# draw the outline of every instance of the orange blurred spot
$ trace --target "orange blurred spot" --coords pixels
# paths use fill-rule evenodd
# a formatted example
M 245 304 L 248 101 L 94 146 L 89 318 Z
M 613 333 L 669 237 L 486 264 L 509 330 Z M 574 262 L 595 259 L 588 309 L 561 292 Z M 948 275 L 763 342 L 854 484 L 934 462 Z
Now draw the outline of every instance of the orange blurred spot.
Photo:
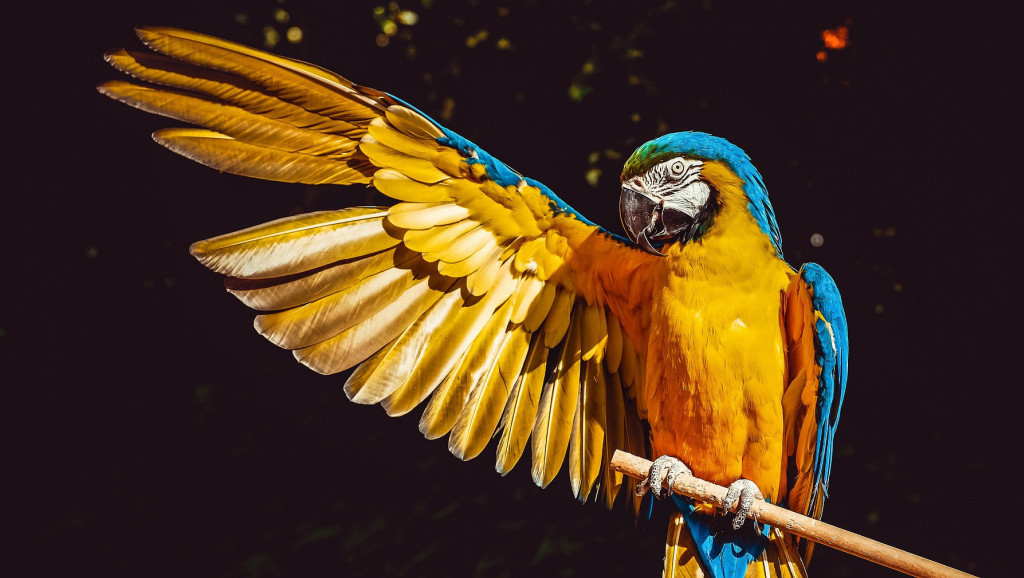
M 816 53 L 816 59 L 820 62 L 826 62 L 828 57 L 826 52 L 823 50 Z
M 843 49 L 847 46 L 849 34 L 849 30 L 847 26 L 841 26 L 830 30 L 824 30 L 821 35 L 823 41 L 826 48 L 835 50 L 839 50 Z

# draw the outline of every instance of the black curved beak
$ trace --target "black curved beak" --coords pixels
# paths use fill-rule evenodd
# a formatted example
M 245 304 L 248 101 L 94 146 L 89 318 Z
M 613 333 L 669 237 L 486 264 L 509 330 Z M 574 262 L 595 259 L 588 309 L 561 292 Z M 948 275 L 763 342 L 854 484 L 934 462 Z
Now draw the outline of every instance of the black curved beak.
M 619 205 L 620 218 L 629 238 L 647 252 L 656 255 L 663 255 L 650 244 L 649 235 L 653 235 L 657 225 L 659 209 L 663 202 L 659 199 L 628 187 L 623 186 L 620 194 Z
M 666 204 L 664 199 L 624 185 L 621 190 L 619 202 L 620 218 L 629 238 L 649 254 L 665 256 L 652 245 L 651 241 L 667 241 L 688 229 L 694 220 L 689 215 Z

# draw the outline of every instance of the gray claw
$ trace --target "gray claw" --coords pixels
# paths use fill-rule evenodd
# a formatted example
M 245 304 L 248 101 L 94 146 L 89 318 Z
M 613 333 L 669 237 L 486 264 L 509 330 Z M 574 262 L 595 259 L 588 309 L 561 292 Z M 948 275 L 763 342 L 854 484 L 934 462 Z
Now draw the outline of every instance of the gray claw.
M 732 483 L 728 488 L 727 493 L 724 499 L 724 505 L 727 509 L 731 508 L 738 498 L 739 504 L 732 525 L 734 529 L 739 529 L 743 525 L 747 518 L 753 505 L 755 499 L 764 500 L 763 495 L 755 483 L 747 479 L 739 479 Z
M 681 474 L 692 475 L 692 471 L 682 462 L 674 457 L 663 455 L 653 461 L 648 477 L 636 486 L 635 490 L 636 496 L 643 496 L 654 487 L 654 497 L 661 499 L 667 498 L 672 495 L 671 487 L 676 477 Z M 663 474 L 667 467 L 667 475 Z
M 692 472 L 683 462 L 676 460 L 671 463 L 665 479 L 665 486 L 669 493 L 671 494 L 674 483 L 677 477 L 684 474 L 690 476 L 692 475 Z

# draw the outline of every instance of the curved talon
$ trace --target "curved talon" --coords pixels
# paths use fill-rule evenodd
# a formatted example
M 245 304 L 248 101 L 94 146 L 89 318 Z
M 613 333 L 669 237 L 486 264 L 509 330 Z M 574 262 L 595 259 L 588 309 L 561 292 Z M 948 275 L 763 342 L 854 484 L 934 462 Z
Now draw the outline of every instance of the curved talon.
M 749 514 L 755 499 L 764 500 L 764 496 L 755 483 L 747 479 L 742 478 L 732 483 L 728 488 L 723 504 L 728 510 L 738 500 L 738 507 L 732 525 L 734 529 L 739 529 L 745 522 Z
M 692 472 L 682 461 L 675 461 L 670 464 L 668 472 L 665 478 L 665 487 L 669 495 L 671 495 L 675 480 L 680 475 L 686 474 L 684 475 L 692 476 Z
M 692 475 L 692 471 L 681 461 L 674 457 L 663 455 L 653 461 L 648 476 L 636 486 L 635 491 L 636 496 L 642 496 L 655 487 L 654 496 L 659 499 L 664 499 L 672 495 L 671 487 L 676 477 L 681 474 Z M 667 475 L 663 473 L 667 467 Z

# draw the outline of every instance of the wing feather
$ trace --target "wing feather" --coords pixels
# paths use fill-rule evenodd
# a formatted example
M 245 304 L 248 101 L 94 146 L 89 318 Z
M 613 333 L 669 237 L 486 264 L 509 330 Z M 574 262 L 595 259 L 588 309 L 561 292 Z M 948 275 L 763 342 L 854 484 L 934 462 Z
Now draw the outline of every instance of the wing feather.
M 362 404 L 382 403 L 389 415 L 400 415 L 406 413 L 430 394 L 465 348 L 459 348 L 458 332 L 474 325 L 472 316 L 481 317 L 481 307 L 464 307 L 459 290 L 454 286 L 425 314 L 421 316 L 394 342 L 386 356 L 356 378 L 355 373 L 346 383 L 345 390 L 350 400 Z M 399 392 L 409 389 L 411 384 L 415 384 L 418 397 L 415 403 L 406 407 L 394 401 Z M 434 335 L 438 338 L 448 338 L 449 348 L 439 352 L 437 348 L 429 349 Z
M 345 209 L 290 217 L 196 243 L 190 250 L 204 265 L 226 276 L 226 289 L 260 313 L 254 324 L 264 336 L 319 373 L 334 373 L 356 367 L 345 383 L 345 392 L 355 403 L 381 403 L 389 415 L 403 415 L 428 400 L 419 427 L 430 439 L 450 433 L 449 449 L 463 460 L 477 456 L 499 430 L 496 470 L 507 474 L 531 443 L 533 480 L 546 487 L 567 460 L 571 486 L 578 499 L 585 500 L 600 486 L 610 506 L 623 479 L 605 465 L 615 448 L 646 454 L 643 427 L 634 402 L 644 367 L 624 328 L 638 327 L 645 296 L 631 281 L 661 262 L 584 219 L 540 183 L 519 175 L 472 143 L 441 126 L 393 96 L 355 84 L 330 71 L 204 35 L 167 28 L 143 28 L 137 34 L 157 54 L 111 51 L 106 60 L 137 82 L 111 81 L 98 87 L 102 93 L 133 106 L 196 126 L 158 130 L 153 137 L 167 148 L 219 170 L 259 178 L 315 184 L 369 183 L 398 202 L 394 206 Z
M 570 324 L 574 298 L 574 294 L 570 291 L 565 289 L 560 289 L 553 302 L 544 326 L 545 336 L 545 345 L 549 348 L 554 348 L 563 338 Z
M 604 450 L 604 462 L 609 463 L 616 449 L 626 449 L 625 419 L 626 420 L 622 389 L 617 372 L 608 372 L 606 378 L 604 373 L 598 372 L 598 381 L 607 380 L 602 385 L 605 391 L 606 428 Z M 613 505 L 623 481 L 623 475 L 606 466 L 603 471 L 603 487 L 606 504 L 609 508 Z
M 429 439 L 435 439 L 449 433 L 455 425 L 473 391 L 491 368 L 506 332 L 511 308 L 506 300 L 490 318 L 482 333 L 475 338 L 445 382 L 435 391 L 420 420 L 420 430 Z
M 518 328 L 511 328 L 506 331 L 499 349 L 489 370 L 474 388 L 453 429 L 449 441 L 449 448 L 456 457 L 466 460 L 477 456 L 483 451 L 495 431 L 513 387 L 522 369 L 530 344 L 530 334 Z
M 601 471 L 604 455 L 604 446 L 606 407 L 605 383 L 597 377 L 600 372 L 603 376 L 603 368 L 597 360 L 583 362 L 579 394 L 569 444 L 569 469 L 570 483 L 574 494 L 579 502 L 586 502 Z
M 402 294 L 399 298 L 355 325 L 326 340 L 310 346 L 294 350 L 294 354 L 297 360 L 321 374 L 333 374 L 353 367 L 367 358 L 389 342 L 396 338 L 424 312 L 434 304 L 454 281 L 448 278 L 446 287 L 444 277 L 436 279 L 427 278 L 417 283 Z
M 194 94 L 204 95 L 216 101 L 230 104 L 244 110 L 299 127 L 310 129 L 356 141 L 365 133 L 365 127 L 312 112 L 297 105 L 261 91 L 259 86 L 239 76 L 191 65 L 162 55 L 116 50 L 105 55 L 106 61 L 119 70 L 136 79 Z M 100 84 L 100 92 L 107 94 L 106 89 L 111 83 Z
M 543 283 L 540 294 L 533 300 L 523 322 L 525 328 L 529 331 L 536 331 L 539 329 L 550 312 L 556 296 L 557 292 L 556 286 L 551 283 Z
M 103 85 L 101 92 L 110 97 L 141 110 L 197 125 L 251 145 L 276 149 L 287 152 L 338 159 L 345 159 L 358 145 L 358 141 L 315 130 L 299 127 L 209 99 L 150 86 L 137 85 L 129 82 L 111 81 Z
M 507 474 L 519 460 L 526 446 L 536 420 L 537 410 L 545 380 L 548 350 L 543 344 L 540 333 L 534 333 L 531 338 L 530 348 L 522 370 L 507 401 L 502 417 L 502 435 L 499 441 L 497 452 L 496 470 L 503 475 Z
M 532 436 L 533 469 L 532 474 L 535 483 L 544 488 L 553 480 L 564 460 L 569 441 L 580 387 L 581 365 L 581 316 L 577 315 L 569 323 L 568 334 L 560 349 L 558 361 L 553 371 L 545 384 L 539 406 L 537 419 Z
M 170 128 L 156 131 L 152 136 L 156 142 L 185 157 L 215 169 L 242 176 L 285 182 L 313 184 L 346 184 L 366 182 L 373 173 L 373 165 L 367 160 L 355 156 L 343 161 L 259 146 L 240 141 L 218 132 L 203 129 L 187 128 Z
M 442 256 L 438 261 L 438 269 L 442 274 L 453 277 L 465 277 L 474 273 L 488 262 L 501 262 L 501 252 L 492 236 L 485 236 L 480 239 L 478 247 L 474 249 L 471 255 L 459 261 L 449 262 Z M 482 295 L 484 291 L 474 292 L 475 295 Z M 470 292 L 477 288 L 473 287 Z
M 385 168 L 376 171 L 373 175 L 373 184 L 376 189 L 385 195 L 400 201 L 426 203 L 449 203 L 453 200 L 447 187 L 428 184 L 416 180 L 397 170 Z
M 449 202 L 439 203 L 398 203 L 388 209 L 388 220 L 398 228 L 423 230 L 454 223 L 469 218 L 469 211 L 463 207 Z
M 784 297 L 782 324 L 787 343 L 790 380 L 783 398 L 783 407 L 785 423 L 784 444 L 787 458 L 792 460 L 796 473 L 788 498 L 790 509 L 820 519 L 828 492 L 834 437 L 845 392 L 847 376 L 848 342 L 846 320 L 838 290 L 832 278 L 818 265 L 808 262 L 792 278 Z M 805 555 L 809 559 L 812 547 L 811 543 L 804 543 Z
M 202 264 L 221 274 L 243 278 L 269 278 L 301 273 L 338 261 L 363 256 L 393 247 L 401 241 L 390 234 L 382 221 L 387 212 L 377 208 L 355 208 L 339 211 L 325 211 L 285 218 L 192 244 L 190 251 Z
M 370 276 L 344 291 L 335 293 L 307 304 L 276 312 L 257 316 L 255 322 L 256 330 L 274 344 L 286 349 L 297 349 L 310 346 L 326 340 L 361 322 L 390 304 L 399 300 L 416 285 L 428 282 L 421 276 L 417 276 L 413 269 L 391 268 L 375 275 Z
M 311 303 L 334 293 L 345 290 L 363 279 L 396 267 L 406 267 L 414 259 L 420 259 L 420 255 L 402 246 L 397 246 L 368 256 L 342 260 L 310 271 L 281 277 L 250 279 L 227 277 L 224 282 L 227 290 L 251 308 L 262 311 L 276 311 Z

